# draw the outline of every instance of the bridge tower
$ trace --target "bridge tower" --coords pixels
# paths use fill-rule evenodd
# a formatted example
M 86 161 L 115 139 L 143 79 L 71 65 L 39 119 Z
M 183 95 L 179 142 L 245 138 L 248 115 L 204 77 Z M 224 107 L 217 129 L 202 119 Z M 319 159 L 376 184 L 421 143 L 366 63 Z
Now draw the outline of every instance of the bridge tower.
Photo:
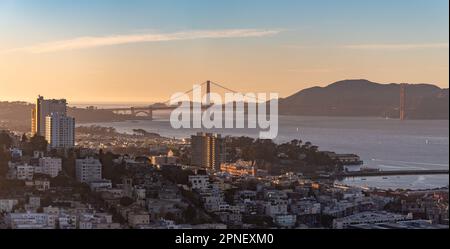
M 148 110 L 147 111 L 147 115 L 148 119 L 152 121 L 153 119 L 153 107 L 150 106 Z
M 206 105 L 210 105 L 210 100 L 211 86 L 211 82 L 209 79 L 206 83 L 206 95 L 207 93 Z
M 406 111 L 405 113 L 406 105 L 406 89 L 407 85 L 406 83 L 402 83 L 401 85 L 400 83 L 400 106 L 399 110 L 400 114 L 400 120 L 405 120 L 406 116 Z

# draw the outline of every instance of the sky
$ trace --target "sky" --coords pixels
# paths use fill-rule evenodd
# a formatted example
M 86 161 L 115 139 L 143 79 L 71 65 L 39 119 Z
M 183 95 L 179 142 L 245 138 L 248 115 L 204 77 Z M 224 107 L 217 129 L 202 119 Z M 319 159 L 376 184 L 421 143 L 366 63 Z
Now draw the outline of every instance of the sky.
M 381 83 L 431 83 L 447 89 L 449 84 L 449 0 L 253 0 L 154 0 L 150 1 L 132 0 L 128 1 L 114 0 L 0 0 L 0 101 L 33 101 L 39 94 L 49 98 L 66 98 L 71 103 L 142 103 L 168 100 L 173 93 L 191 89 L 192 85 L 211 80 L 240 92 L 276 92 L 283 98 L 311 86 L 324 86 L 343 79 L 366 79 Z

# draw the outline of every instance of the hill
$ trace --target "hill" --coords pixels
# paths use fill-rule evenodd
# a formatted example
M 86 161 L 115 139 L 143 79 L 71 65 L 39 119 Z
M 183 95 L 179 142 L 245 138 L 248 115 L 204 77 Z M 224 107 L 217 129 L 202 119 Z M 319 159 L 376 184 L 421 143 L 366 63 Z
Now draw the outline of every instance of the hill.
M 34 105 L 29 103 L 23 102 L 0 102 L 0 129 L 11 129 L 17 131 L 25 132 L 30 131 L 31 127 L 31 111 Z M 87 108 L 80 108 L 68 107 L 68 115 L 74 117 L 78 124 L 83 123 L 107 122 L 122 121 L 133 119 L 138 119 L 138 117 L 134 117 L 129 115 L 124 115 L 113 113 L 112 111 L 106 110 Z
M 399 114 L 400 92 L 400 84 L 381 84 L 365 80 L 344 80 L 329 85 L 325 87 L 314 87 L 303 90 L 289 97 L 280 100 L 280 113 L 286 115 L 336 116 L 368 116 L 398 118 Z M 411 84 L 406 87 L 406 115 L 408 119 L 449 119 L 449 90 L 440 88 L 430 84 Z

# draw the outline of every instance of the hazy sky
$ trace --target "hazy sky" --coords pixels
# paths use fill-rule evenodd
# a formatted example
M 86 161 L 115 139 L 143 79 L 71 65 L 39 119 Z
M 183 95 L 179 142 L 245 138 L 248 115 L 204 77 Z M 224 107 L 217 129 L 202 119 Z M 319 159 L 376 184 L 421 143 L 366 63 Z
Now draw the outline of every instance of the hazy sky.
M 52 98 L 66 98 L 71 102 L 149 102 L 167 100 L 173 92 L 191 89 L 193 83 L 200 83 L 210 79 L 242 92 L 277 92 L 284 97 L 305 88 L 317 85 L 322 86 L 343 79 L 363 78 L 382 83 L 398 82 L 421 83 L 432 83 L 445 88 L 449 87 L 449 0 L 443 0 L 303 0 L 166 0 L 162 1 L 82 0 L 75 1 L 53 0 L 0 0 L 0 100 L 20 100 L 31 101 L 39 94 Z

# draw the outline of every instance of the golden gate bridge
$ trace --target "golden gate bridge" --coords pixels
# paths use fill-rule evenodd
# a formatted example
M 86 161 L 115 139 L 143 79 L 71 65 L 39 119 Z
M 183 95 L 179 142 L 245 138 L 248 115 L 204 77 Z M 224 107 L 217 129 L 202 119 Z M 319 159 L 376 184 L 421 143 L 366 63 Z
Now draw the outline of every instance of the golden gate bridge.
M 176 109 L 179 105 L 170 105 L 170 100 L 160 103 L 153 104 L 148 106 L 133 107 L 113 108 L 105 108 L 101 110 L 106 110 L 111 111 L 115 113 L 126 114 L 137 117 L 137 116 L 142 115 L 146 117 L 150 120 L 153 120 L 153 112 L 156 111 L 172 110 Z M 406 113 L 406 89 L 408 85 L 407 83 L 401 83 L 400 86 L 399 116 L 399 119 L 403 121 L 407 118 Z M 199 85 L 202 87 L 206 85 L 206 94 L 211 94 L 211 86 L 213 85 L 232 93 L 238 93 L 237 91 L 233 90 L 222 85 L 208 80 Z M 201 105 L 202 110 L 208 109 L 212 105 Z M 191 89 L 183 93 L 188 94 L 192 93 L 194 89 Z
M 140 115 L 145 116 L 149 120 L 153 120 L 153 113 L 156 111 L 172 110 L 176 109 L 179 105 L 170 105 L 170 100 L 160 103 L 153 104 L 148 106 L 134 107 L 112 108 L 105 108 L 100 110 L 111 111 L 115 113 L 126 114 L 136 117 Z M 215 86 L 232 93 L 239 93 L 236 91 L 231 89 L 221 85 L 221 84 L 213 82 L 208 80 L 208 81 L 202 83 L 199 87 L 206 87 L 206 91 L 207 97 L 211 92 L 211 86 Z M 201 109 L 204 110 L 208 109 L 212 105 L 208 104 L 202 104 Z M 191 89 L 183 93 L 188 94 L 192 93 L 195 89 Z

